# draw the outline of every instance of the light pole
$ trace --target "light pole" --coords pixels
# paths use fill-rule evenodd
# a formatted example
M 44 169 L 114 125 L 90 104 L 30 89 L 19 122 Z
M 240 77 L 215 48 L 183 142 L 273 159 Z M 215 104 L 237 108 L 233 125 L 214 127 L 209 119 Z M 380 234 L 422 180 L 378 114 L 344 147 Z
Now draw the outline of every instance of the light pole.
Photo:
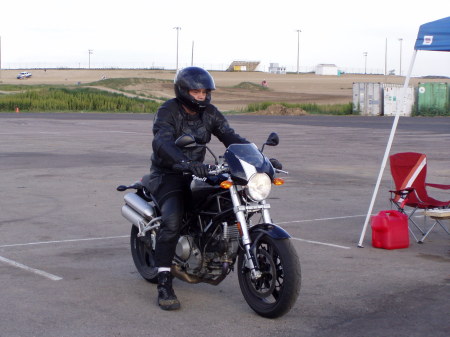
M 192 45 L 191 60 L 191 66 L 193 66 L 194 52 L 194 41 L 192 41 Z
M 299 30 L 296 30 L 298 36 L 297 51 L 297 74 L 299 74 L 299 38 L 301 30 L 297 29 Z
M 179 30 L 181 30 L 181 27 L 176 27 L 172 28 L 177 30 L 177 42 L 176 59 L 176 69 L 178 72 L 178 58 L 179 42 Z
M 399 62 L 400 60 L 399 67 L 399 74 L 401 77 L 402 71 L 401 67 L 402 65 L 402 44 L 403 38 L 400 38 L 398 39 L 400 43 L 400 58 Z
M 386 77 L 387 73 L 387 39 L 386 37 L 385 44 L 385 69 L 384 74 Z
M 88 67 L 90 70 L 90 58 L 92 53 L 93 55 L 93 50 L 91 49 L 88 50 L 88 54 L 89 60 Z
M 368 52 L 363 52 L 363 56 L 365 57 L 365 67 L 364 74 L 367 74 L 367 70 L 366 72 L 367 66 L 367 58 Z

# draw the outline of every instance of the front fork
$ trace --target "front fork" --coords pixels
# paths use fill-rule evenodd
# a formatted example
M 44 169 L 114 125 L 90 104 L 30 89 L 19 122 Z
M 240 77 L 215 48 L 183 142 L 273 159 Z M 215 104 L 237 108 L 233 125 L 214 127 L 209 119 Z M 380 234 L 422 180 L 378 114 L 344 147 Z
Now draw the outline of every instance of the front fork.
M 250 269 L 251 273 L 252 279 L 259 279 L 262 275 L 260 271 L 256 269 L 256 262 L 250 251 L 251 242 L 246 219 L 245 216 L 245 212 L 248 207 L 253 210 L 256 208 L 262 210 L 263 219 L 265 223 L 271 223 L 271 219 L 269 211 L 270 205 L 266 204 L 265 200 L 261 202 L 256 206 L 249 206 L 242 205 L 240 196 L 239 196 L 236 185 L 232 185 L 230 188 L 230 193 L 234 208 L 234 212 L 237 220 L 240 224 L 239 228 L 240 227 L 242 235 L 242 242 L 244 247 L 244 251 L 246 258 L 246 266 Z

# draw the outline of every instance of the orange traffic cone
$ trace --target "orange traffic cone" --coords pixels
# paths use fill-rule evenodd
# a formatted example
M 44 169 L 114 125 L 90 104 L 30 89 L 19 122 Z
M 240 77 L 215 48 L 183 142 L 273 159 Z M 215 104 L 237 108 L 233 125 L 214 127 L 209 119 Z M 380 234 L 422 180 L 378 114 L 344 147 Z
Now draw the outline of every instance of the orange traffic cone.
M 20 111 L 19 107 L 16 107 L 15 110 L 16 113 L 19 113 Z

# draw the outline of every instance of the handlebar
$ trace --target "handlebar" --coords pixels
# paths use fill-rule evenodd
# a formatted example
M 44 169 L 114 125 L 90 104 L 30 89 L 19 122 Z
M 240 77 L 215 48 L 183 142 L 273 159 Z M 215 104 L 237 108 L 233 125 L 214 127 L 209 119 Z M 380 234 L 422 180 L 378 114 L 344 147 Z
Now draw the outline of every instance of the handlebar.
M 220 167 L 212 165 L 209 166 L 214 168 L 208 171 L 208 175 L 220 175 L 218 174 L 229 172 L 229 168 L 227 167 Z
M 208 176 L 215 176 L 225 172 L 229 171 L 228 167 L 221 167 L 214 165 L 207 164 L 208 168 Z M 176 164 L 171 167 L 176 171 L 181 172 L 186 175 L 189 175 L 193 173 L 191 171 L 186 169 L 186 167 L 181 164 Z

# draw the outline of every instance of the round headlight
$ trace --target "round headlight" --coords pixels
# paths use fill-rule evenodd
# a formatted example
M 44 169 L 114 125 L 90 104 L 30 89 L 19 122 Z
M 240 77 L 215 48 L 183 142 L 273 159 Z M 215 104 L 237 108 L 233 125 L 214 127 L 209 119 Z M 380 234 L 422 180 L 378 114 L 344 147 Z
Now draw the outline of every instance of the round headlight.
M 261 201 L 267 198 L 271 190 L 271 179 L 267 174 L 263 173 L 256 173 L 250 178 L 246 187 L 247 195 L 254 201 Z

